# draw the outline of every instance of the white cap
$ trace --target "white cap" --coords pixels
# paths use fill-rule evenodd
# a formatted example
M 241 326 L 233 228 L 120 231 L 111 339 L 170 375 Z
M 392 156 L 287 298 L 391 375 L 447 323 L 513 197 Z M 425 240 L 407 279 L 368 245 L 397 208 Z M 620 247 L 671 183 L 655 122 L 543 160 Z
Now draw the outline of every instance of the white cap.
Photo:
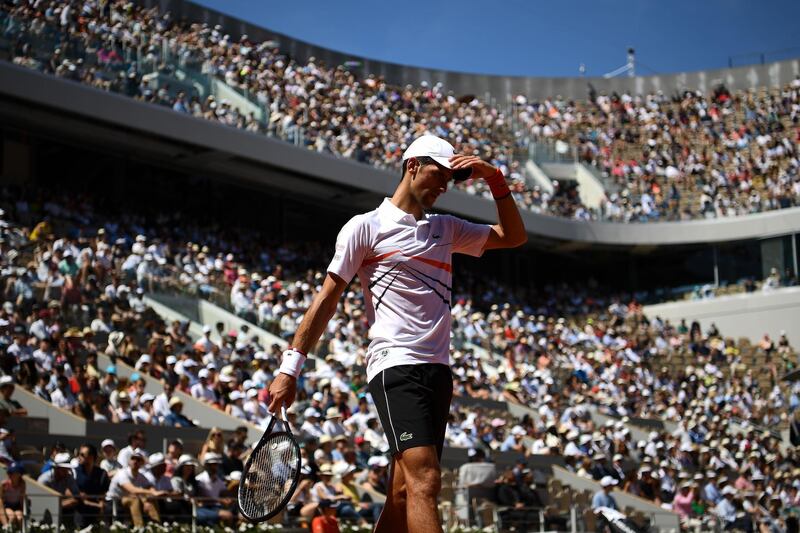
M 137 457 L 137 456 L 141 458 L 142 460 L 146 460 L 147 456 L 142 449 L 138 448 L 136 448 L 132 450 L 130 454 L 130 458 Z
M 65 468 L 72 468 L 71 459 L 70 454 L 66 452 L 62 452 L 55 455 L 54 459 L 54 463 L 56 467 Z
M 203 333 L 210 333 L 212 330 L 211 326 L 209 325 L 204 325 L 203 328 Z
M 5 375 L 1 377 L 0 378 L 0 386 L 4 385 L 13 384 L 14 384 L 14 380 L 12 376 Z
M 175 364 L 177 361 L 177 360 L 176 356 L 172 355 L 171 355 L 167 357 L 166 360 L 167 365 Z
M 138 362 L 139 364 L 143 364 L 145 363 L 150 364 L 151 362 L 151 358 L 149 354 L 143 354 L 139 357 Z
M 522 436 L 526 435 L 526 432 L 521 426 L 517 425 L 511 429 L 511 434 L 514 435 L 518 435 Z
M 163 453 L 158 452 L 151 455 L 148 460 L 149 465 L 151 468 L 165 463 L 165 457 Z
M 412 142 L 403 154 L 403 161 L 413 157 L 429 157 L 433 159 L 438 163 L 447 168 L 452 168 L 449 160 L 455 153 L 453 146 L 445 140 L 432 134 L 424 134 Z
M 145 393 L 141 395 L 139 402 L 141 404 L 143 404 L 149 401 L 154 401 L 155 397 L 153 394 L 149 393 Z
M 222 463 L 222 457 L 220 454 L 213 452 L 206 452 L 203 458 L 203 464 L 218 463 Z
M 725 495 L 729 494 L 733 495 L 737 493 L 736 489 L 732 486 L 731 485 L 727 485 L 721 489 L 721 494 Z
M 315 409 L 312 407 L 310 407 L 305 410 L 303 414 L 304 418 L 315 417 L 319 418 L 320 417 L 320 413 Z
M 113 440 L 111 439 L 106 439 L 102 441 L 101 445 L 101 449 L 105 448 L 107 446 L 111 446 L 115 448 L 116 450 L 116 446 Z
M 603 487 L 607 487 L 617 485 L 617 480 L 611 476 L 604 476 L 600 481 L 601 486 Z
M 244 395 L 239 391 L 237 390 L 233 390 L 229 395 L 230 400 L 234 401 L 239 400 L 244 398 Z
M 317 391 L 312 395 L 312 399 L 319 402 L 323 401 L 324 397 L 322 393 Z
M 208 376 L 208 371 L 205 367 L 198 372 L 198 377 L 201 378 L 207 378 Z
M 431 134 L 425 134 L 413 141 L 403 154 L 403 161 L 413 157 L 430 157 L 439 164 L 448 169 L 452 168 L 449 158 L 455 155 L 455 151 L 452 145 L 444 139 Z M 453 179 L 457 182 L 469 178 L 472 172 L 471 167 L 454 171 Z
M 373 467 L 373 466 L 384 467 L 388 467 L 389 463 L 388 459 L 383 455 L 379 455 L 377 456 L 373 456 L 369 458 L 368 462 L 368 466 Z

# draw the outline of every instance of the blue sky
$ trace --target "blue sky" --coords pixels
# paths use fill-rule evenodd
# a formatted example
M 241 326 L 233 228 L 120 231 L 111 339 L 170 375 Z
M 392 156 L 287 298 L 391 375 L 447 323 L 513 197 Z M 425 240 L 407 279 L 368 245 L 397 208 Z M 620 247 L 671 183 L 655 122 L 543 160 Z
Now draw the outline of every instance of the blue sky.
M 735 66 L 759 61 L 759 52 L 766 52 L 766 61 L 800 56 L 800 32 L 796 30 L 800 14 L 800 1 L 752 0 L 596 0 L 592 2 L 573 0 L 514 0 L 445 2 L 441 0 L 366 1 L 342 0 L 307 0 L 300 2 L 256 0 L 193 0 L 210 7 L 288 35 L 348 53 L 399 63 L 467 72 L 531 76 L 577 76 L 580 63 L 585 63 L 587 76 L 601 75 L 625 64 L 625 51 L 630 45 L 637 50 L 638 74 L 650 74 L 726 67 L 732 55 Z

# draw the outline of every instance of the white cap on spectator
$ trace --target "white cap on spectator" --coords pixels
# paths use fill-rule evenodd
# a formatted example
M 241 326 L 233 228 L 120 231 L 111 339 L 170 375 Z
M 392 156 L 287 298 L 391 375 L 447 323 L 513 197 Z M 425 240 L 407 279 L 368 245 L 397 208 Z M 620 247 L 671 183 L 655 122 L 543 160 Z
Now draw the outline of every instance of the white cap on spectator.
M 171 355 L 166 358 L 166 364 L 169 365 L 173 365 L 177 363 L 177 358 L 173 355 Z
M 62 452 L 55 455 L 55 456 L 53 461 L 56 467 L 63 468 L 72 468 L 71 459 L 70 454 L 66 452 Z
M 237 390 L 233 390 L 229 395 L 230 400 L 234 401 L 239 400 L 244 398 L 244 395 L 239 391 Z
M 320 414 L 317 410 L 312 407 L 308 407 L 304 412 L 303 414 L 304 418 L 308 418 L 313 417 L 319 418 Z
M 368 462 L 368 466 L 373 467 L 388 467 L 389 463 L 388 459 L 382 455 L 374 456 L 369 458 Z
M 180 468 L 184 465 L 189 464 L 195 466 L 199 465 L 196 460 L 192 455 L 188 454 L 182 454 L 179 458 L 176 468 Z
M 206 452 L 203 457 L 203 464 L 222 463 L 222 457 L 219 453 L 211 452 Z
M 12 384 L 16 383 L 15 382 L 12 376 L 5 375 L 1 377 L 0 378 L 0 386 Z
M 617 481 L 614 477 L 610 476 L 605 476 L 601 479 L 600 483 L 602 487 L 607 487 L 617 485 Z
M 137 362 L 137 364 L 141 365 L 146 363 L 149 364 L 151 363 L 151 358 L 149 354 L 142 354 L 139 358 Z
M 150 401 L 154 401 L 155 400 L 155 396 L 153 394 L 149 393 L 145 393 L 141 395 L 139 402 L 141 404 L 143 404 Z
M 252 388 L 247 390 L 246 395 L 249 398 L 257 397 L 259 393 L 258 389 L 254 388 Z
M 517 436 L 523 436 L 527 434 L 525 430 L 521 426 L 517 425 L 511 429 L 511 434 Z
M 730 494 L 733 495 L 737 493 L 737 490 L 731 485 L 727 485 L 721 489 L 721 493 L 722 495 L 726 495 Z
M 339 410 L 339 409 L 334 406 L 331 407 L 326 410 L 326 419 L 330 419 L 341 418 L 342 416 Z
M 208 372 L 208 371 L 205 367 L 198 372 L 198 377 L 201 378 L 207 378 L 209 373 Z
M 151 455 L 148 459 L 148 463 L 151 468 L 165 463 L 165 457 L 163 453 L 158 452 Z
M 211 333 L 212 329 L 210 325 L 204 325 L 203 328 L 203 333 Z
M 323 401 L 324 397 L 322 393 L 320 392 L 316 392 L 312 395 L 312 399 L 319 402 Z
M 101 449 L 103 449 L 108 446 L 111 446 L 115 448 L 116 450 L 116 446 L 113 440 L 111 439 L 106 439 L 102 441 L 101 445 Z
M 145 460 L 147 456 L 146 455 L 140 448 L 133 449 L 130 455 L 130 459 L 131 458 L 139 456 L 142 460 Z

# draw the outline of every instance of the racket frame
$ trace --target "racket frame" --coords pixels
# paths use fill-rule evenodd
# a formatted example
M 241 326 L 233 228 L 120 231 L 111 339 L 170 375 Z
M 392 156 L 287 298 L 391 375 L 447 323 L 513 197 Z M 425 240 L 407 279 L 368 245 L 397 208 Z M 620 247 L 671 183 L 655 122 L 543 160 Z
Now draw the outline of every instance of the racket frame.
M 250 454 L 244 466 L 241 480 L 237 492 L 237 506 L 240 514 L 248 521 L 252 523 L 261 523 L 271 519 L 277 515 L 286 507 L 297 488 L 301 476 L 300 471 L 302 462 L 299 445 L 291 430 L 286 416 L 285 409 L 283 409 L 283 420 L 281 420 L 286 430 L 273 433 L 272 431 L 279 417 L 273 415 L 264 433 L 256 446 Z M 284 435 L 288 435 L 290 440 L 296 451 L 297 458 L 291 487 L 287 494 L 279 503 L 274 510 L 262 517 L 249 517 L 241 507 L 242 492 L 245 480 L 251 466 L 253 458 L 262 447 L 266 445 L 274 438 L 278 438 Z

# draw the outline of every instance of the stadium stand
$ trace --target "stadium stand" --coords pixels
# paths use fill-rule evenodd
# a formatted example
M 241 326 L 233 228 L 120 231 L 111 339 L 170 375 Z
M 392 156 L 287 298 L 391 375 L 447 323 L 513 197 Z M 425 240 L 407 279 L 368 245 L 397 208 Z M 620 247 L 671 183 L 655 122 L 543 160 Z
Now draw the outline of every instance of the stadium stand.
M 679 95 L 590 94 L 586 102 L 565 101 L 556 97 L 532 103 L 520 95 L 509 113 L 471 96 L 460 98 L 441 85 L 395 87 L 374 76 L 359 81 L 345 66 L 328 66 L 312 58 L 300 65 L 268 43 L 254 43 L 245 37 L 235 42 L 218 27 L 172 20 L 171 15 L 119 0 L 98 6 L 93 2 L 4 6 L 2 45 L 6 57 L 14 63 L 246 130 L 273 136 L 312 150 L 382 167 L 397 168 L 403 148 L 417 135 L 427 130 L 450 139 L 457 149 L 476 153 L 504 170 L 519 203 L 532 211 L 572 218 L 635 222 L 733 216 L 797 206 L 800 201 L 797 114 L 800 79 L 786 87 L 731 94 L 722 86 L 706 95 L 691 90 Z M 529 145 L 541 141 L 562 145 L 602 171 L 607 192 L 598 209 L 584 206 L 576 189 L 554 179 L 554 187 L 541 188 L 525 169 Z M 462 186 L 470 193 L 490 197 L 482 182 L 470 180 Z
M 331 250 L 319 240 L 280 241 L 212 214 L 188 220 L 131 203 L 124 212 L 105 207 L 102 190 L 91 194 L 29 184 L 0 188 L 0 441 L 2 525 L 61 523 L 77 527 L 116 522 L 119 529 L 163 522 L 163 528 L 241 524 L 231 505 L 245 456 L 267 421 L 268 388 L 283 348 L 319 288 Z M 798 358 L 785 333 L 771 329 L 759 343 L 708 324 L 646 316 L 635 294 L 602 290 L 593 284 L 521 283 L 513 287 L 465 267 L 453 292 L 452 364 L 455 395 L 447 427 L 440 511 L 447 526 L 496 530 L 595 530 L 603 525 L 592 509 L 612 504 L 638 525 L 661 531 L 730 529 L 780 531 L 792 528 L 800 505 L 800 383 L 783 378 L 797 373 Z M 510 113 L 474 97 L 460 98 L 439 84 L 399 87 L 312 59 L 300 64 L 269 44 L 232 39 L 213 25 L 182 21 L 132 2 L 5 2 L 0 9 L 0 54 L 16 64 L 324 153 L 394 170 L 407 141 L 430 129 L 503 168 L 521 205 L 532 211 L 581 220 L 649 222 L 737 216 L 799 205 L 798 117 L 800 84 L 731 94 L 721 86 L 708 94 L 590 94 L 586 102 L 517 97 Z M 386 492 L 387 443 L 366 390 L 363 363 L 368 327 L 359 285 L 354 281 L 314 353 L 288 417 L 303 441 L 304 480 L 286 512 L 275 520 L 287 530 L 305 527 L 332 495 L 342 501 L 335 513 L 347 532 L 369 527 L 380 511 Z M 576 191 L 558 180 L 547 193 L 528 174 L 526 162 L 541 149 L 567 155 L 595 171 L 607 194 L 597 210 L 583 205 Z M 764 278 L 702 292 L 772 290 L 797 284 L 796 275 L 775 271 Z M 466 191 L 486 197 L 482 184 L 467 182 Z
M 491 456 L 497 471 L 485 491 L 454 483 L 454 507 L 441 510 L 454 521 L 553 524 L 592 520 L 584 489 L 548 490 L 552 458 L 577 476 L 599 480 L 612 475 L 623 491 L 659 504 L 671 504 L 680 484 L 695 483 L 698 502 L 706 510 L 683 513 L 684 522 L 709 524 L 724 480 L 744 497 L 754 490 L 765 503 L 786 497 L 778 507 L 747 511 L 750 520 L 779 520 L 796 492 L 795 452 L 785 438 L 800 389 L 779 379 L 798 364 L 785 336 L 753 346 L 745 339 L 726 338 L 717 331 L 645 317 L 636 302 L 553 291 L 540 310 L 515 297 L 497 281 L 483 286 L 468 277 L 453 307 L 454 333 L 453 365 L 456 397 L 448 426 L 445 465 L 456 469 L 461 453 Z M 89 196 L 64 202 L 56 191 L 37 191 L 35 203 L 9 188 L 0 197 L 3 211 L 2 320 L 6 404 L 12 418 L 31 415 L 42 430 L 44 416 L 71 453 L 85 440 L 104 449 L 91 435 L 111 435 L 117 448 L 140 427 L 149 453 L 165 450 L 179 434 L 186 452 L 202 458 L 204 436 L 217 430 L 163 427 L 194 424 L 168 399 L 180 395 L 184 403 L 203 402 L 243 425 L 263 423 L 265 392 L 281 348 L 253 335 L 259 325 L 279 337 L 288 337 L 317 288 L 328 251 L 318 244 L 304 243 L 302 253 L 287 244 L 247 250 L 213 227 L 172 227 L 132 214 L 113 219 Z M 354 286 L 316 352 L 316 369 L 307 373 L 291 418 L 305 439 L 306 458 L 314 473 L 321 464 L 353 465 L 366 481 L 381 461 L 384 437 L 373 416 L 359 364 L 364 348 L 363 304 Z M 167 322 L 146 303 L 152 298 L 165 310 L 187 308 L 181 299 L 206 297 L 244 318 L 229 332 L 230 323 Z M 29 461 L 13 443 L 19 424 L 8 424 L 4 460 L 37 474 L 50 447 L 41 434 L 29 440 Z M 229 465 L 249 442 L 246 428 L 222 448 Z M 530 511 L 515 514 L 499 502 L 531 502 Z M 239 229 L 228 233 L 253 244 L 260 239 Z M 374 507 L 357 518 L 345 508 L 341 517 L 370 521 Z M 314 503 L 313 491 L 292 514 Z M 178 464 L 181 454 L 174 450 L 164 462 Z

